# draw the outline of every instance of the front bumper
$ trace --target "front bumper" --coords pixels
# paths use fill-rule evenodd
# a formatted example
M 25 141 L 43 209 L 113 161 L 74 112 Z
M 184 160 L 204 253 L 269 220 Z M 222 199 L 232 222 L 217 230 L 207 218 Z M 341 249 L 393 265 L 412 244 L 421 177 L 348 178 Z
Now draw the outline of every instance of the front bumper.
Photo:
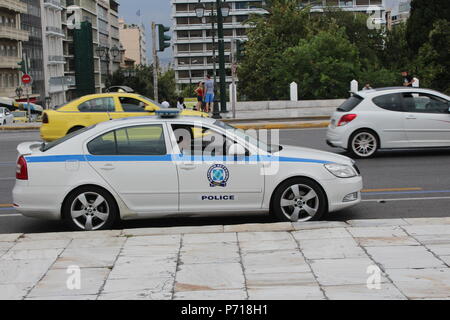
M 322 186 L 323 186 L 328 197 L 329 212 L 333 212 L 354 206 L 361 202 L 361 191 L 363 188 L 363 182 L 361 176 L 350 178 L 337 178 L 333 180 L 321 181 Z M 356 199 L 352 201 L 344 201 L 345 197 L 356 192 L 357 196 Z

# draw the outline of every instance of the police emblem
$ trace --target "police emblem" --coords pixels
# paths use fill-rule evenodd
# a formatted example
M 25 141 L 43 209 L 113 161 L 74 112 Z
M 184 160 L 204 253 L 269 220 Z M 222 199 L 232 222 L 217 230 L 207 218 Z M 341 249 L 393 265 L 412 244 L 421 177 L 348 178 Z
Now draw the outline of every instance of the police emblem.
M 214 164 L 216 165 L 211 166 L 208 171 L 207 173 L 207 177 L 210 183 L 210 187 L 215 187 L 219 186 L 222 187 L 226 187 L 226 184 L 229 178 L 229 171 L 224 165 L 218 164 Z

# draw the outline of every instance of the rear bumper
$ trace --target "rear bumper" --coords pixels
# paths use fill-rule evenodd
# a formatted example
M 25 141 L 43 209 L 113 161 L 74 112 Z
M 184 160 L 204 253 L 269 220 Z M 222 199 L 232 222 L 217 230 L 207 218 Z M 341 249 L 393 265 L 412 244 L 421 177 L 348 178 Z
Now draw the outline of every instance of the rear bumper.
M 40 130 L 40 135 L 43 140 L 49 142 L 56 140 L 64 136 L 65 134 L 66 133 L 62 133 L 62 130 L 58 130 L 53 127 L 53 128 L 47 124 L 42 124 Z
M 349 138 L 347 132 L 347 128 L 343 127 L 338 127 L 332 128 L 330 125 L 327 130 L 326 138 L 326 142 L 329 146 L 347 149 L 348 144 L 348 140 Z
M 25 216 L 30 217 L 51 220 L 61 220 L 61 202 L 56 199 L 60 198 L 58 195 L 58 191 L 52 188 L 32 187 L 27 186 L 27 182 L 17 181 L 13 189 L 12 193 L 16 211 Z

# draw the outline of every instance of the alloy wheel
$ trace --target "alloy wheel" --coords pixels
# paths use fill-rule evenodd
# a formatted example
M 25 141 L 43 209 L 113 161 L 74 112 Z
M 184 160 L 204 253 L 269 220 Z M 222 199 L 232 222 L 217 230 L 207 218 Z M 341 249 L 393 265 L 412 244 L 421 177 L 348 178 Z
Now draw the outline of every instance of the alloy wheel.
M 104 197 L 99 194 L 95 192 L 85 192 L 78 195 L 73 201 L 70 208 L 70 215 L 73 222 L 80 228 L 87 231 L 100 229 L 106 222 L 110 214 L 110 207 L 107 201 Z
M 357 156 L 362 157 L 369 157 L 374 154 L 377 149 L 377 141 L 376 137 L 372 134 L 368 132 L 360 132 L 353 137 L 352 143 L 352 147 L 353 151 Z
M 302 184 L 294 184 L 286 189 L 283 193 L 280 200 L 280 206 L 284 215 L 291 221 L 307 221 L 311 219 L 315 216 L 319 209 L 319 198 L 316 192 L 310 187 L 306 185 Z

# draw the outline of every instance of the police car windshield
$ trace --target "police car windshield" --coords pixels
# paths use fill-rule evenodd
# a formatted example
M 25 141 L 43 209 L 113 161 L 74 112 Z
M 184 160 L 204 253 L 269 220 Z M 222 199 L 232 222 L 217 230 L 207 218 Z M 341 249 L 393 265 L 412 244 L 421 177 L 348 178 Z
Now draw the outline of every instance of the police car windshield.
M 68 134 L 65 136 L 57 140 L 47 143 L 42 143 L 40 150 L 40 151 L 44 152 L 49 150 L 54 147 L 66 141 L 95 127 L 97 125 L 91 125 L 93 126 L 83 128 L 81 129 Z
M 217 120 L 214 123 L 215 126 L 219 127 L 228 131 L 229 130 L 237 136 L 251 144 L 266 152 L 271 153 L 276 152 L 281 150 L 281 147 L 279 146 L 268 145 L 264 142 L 252 136 L 245 133 L 242 129 L 236 128 L 221 121 Z

